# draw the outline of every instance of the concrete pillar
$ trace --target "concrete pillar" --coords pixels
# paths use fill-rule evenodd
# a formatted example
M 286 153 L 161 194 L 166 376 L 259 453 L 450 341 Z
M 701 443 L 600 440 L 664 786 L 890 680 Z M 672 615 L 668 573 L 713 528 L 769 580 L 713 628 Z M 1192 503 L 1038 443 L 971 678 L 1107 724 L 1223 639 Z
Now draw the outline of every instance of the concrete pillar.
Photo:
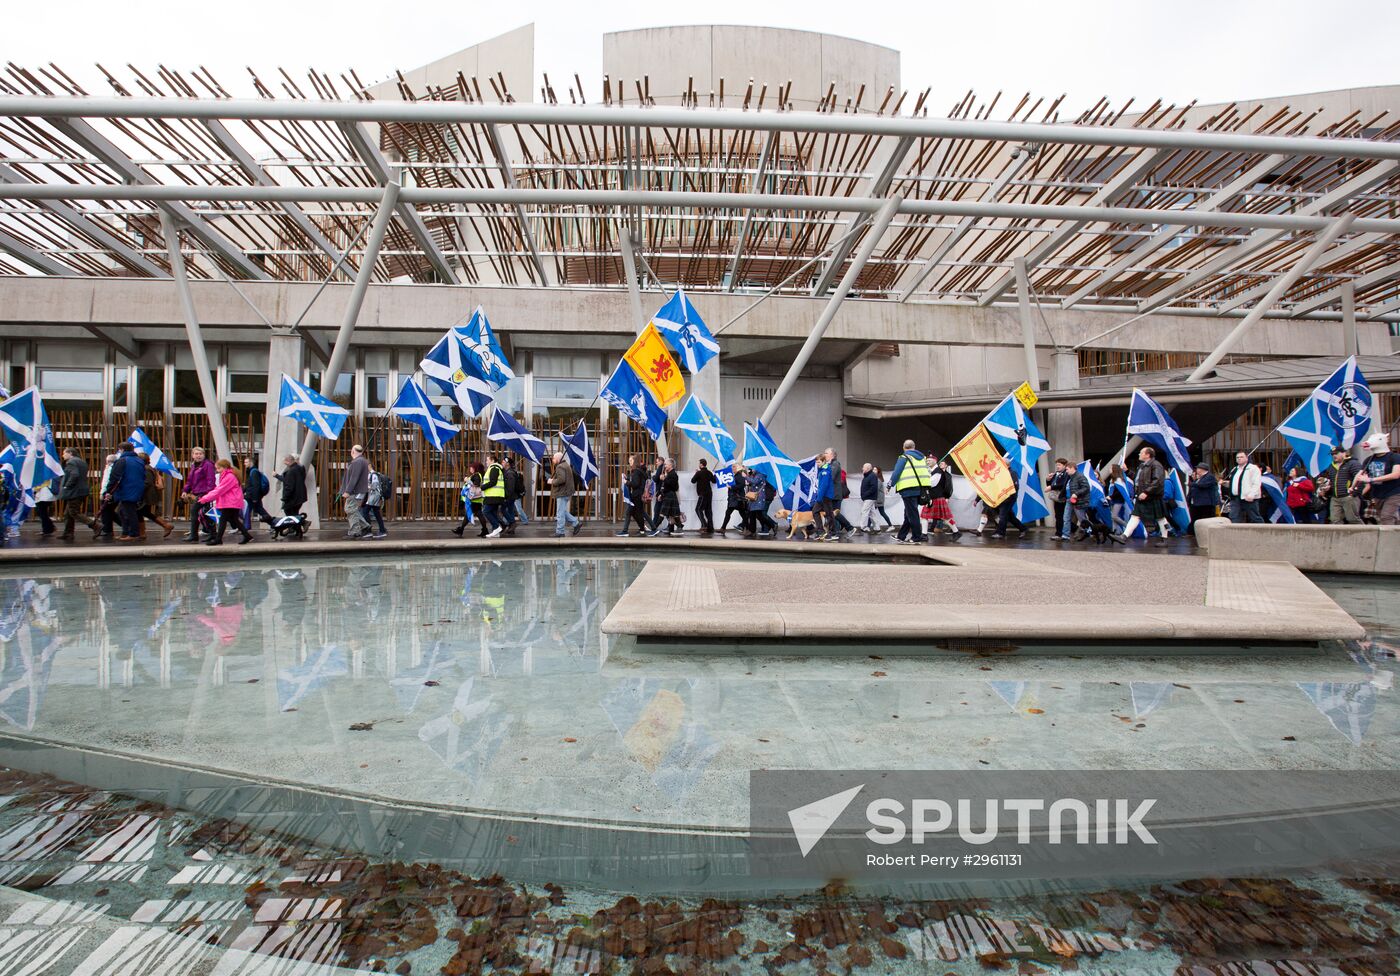
M 1075 464 L 1084 459 L 1084 442 L 1082 420 L 1082 411 L 1078 408 L 1049 408 L 1046 434 L 1051 447 L 1050 455 L 1057 457 L 1065 457 Z M 1058 350 L 1051 353 L 1050 387 L 1051 391 L 1074 390 L 1080 387 L 1078 356 L 1074 351 Z
M 1353 281 L 1345 281 L 1341 286 L 1340 291 L 1342 310 L 1343 349 L 1342 356 L 1347 357 L 1359 355 L 1359 342 L 1355 312 L 1355 290 Z
M 260 467 L 272 483 L 272 488 L 264 504 L 274 516 L 282 514 L 280 484 L 271 476 L 281 468 L 281 458 L 288 454 L 299 455 L 301 444 L 301 428 L 295 421 L 281 417 L 279 405 L 282 373 L 301 381 L 304 362 L 304 342 L 300 335 L 290 330 L 276 330 L 270 336 L 268 357 L 268 387 Z M 303 509 L 311 520 L 313 527 L 319 527 L 319 512 L 314 505 Z

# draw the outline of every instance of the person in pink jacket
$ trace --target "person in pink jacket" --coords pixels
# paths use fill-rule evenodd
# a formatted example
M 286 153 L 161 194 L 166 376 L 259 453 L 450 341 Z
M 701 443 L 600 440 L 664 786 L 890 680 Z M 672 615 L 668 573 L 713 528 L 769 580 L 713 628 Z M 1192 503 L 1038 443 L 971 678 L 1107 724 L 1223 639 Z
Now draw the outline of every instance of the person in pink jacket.
M 212 503 L 220 515 L 216 532 L 206 545 L 214 546 L 221 545 L 225 527 L 232 524 L 242 535 L 239 545 L 251 541 L 252 536 L 242 523 L 242 512 L 244 501 L 241 482 L 228 459 L 220 458 L 216 464 L 215 488 L 198 498 L 200 503 Z

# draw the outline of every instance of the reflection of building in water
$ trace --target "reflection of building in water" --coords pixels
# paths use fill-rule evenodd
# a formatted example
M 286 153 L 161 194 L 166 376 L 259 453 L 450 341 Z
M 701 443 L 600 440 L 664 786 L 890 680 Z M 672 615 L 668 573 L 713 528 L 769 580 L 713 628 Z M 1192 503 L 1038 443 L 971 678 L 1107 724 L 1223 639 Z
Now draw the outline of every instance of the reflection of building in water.
M 48 609 L 49 587 L 36 585 L 33 579 L 0 581 L 3 592 L 3 617 L 0 621 L 0 717 L 11 725 L 30 732 L 35 728 L 43 697 L 49 683 L 53 660 L 62 643 L 56 636 Z
M 1299 688 L 1328 720 L 1333 727 L 1349 739 L 1353 745 L 1360 745 L 1374 716 L 1377 694 L 1377 688 L 1370 682 L 1340 683 L 1329 682 L 1297 683 Z
M 653 783 L 674 800 L 680 800 L 693 789 L 704 770 L 720 751 L 720 746 L 702 725 L 691 717 L 687 697 L 694 694 L 701 683 L 696 678 L 677 681 L 638 678 L 615 683 L 600 703 L 614 727 L 629 755 L 647 771 Z

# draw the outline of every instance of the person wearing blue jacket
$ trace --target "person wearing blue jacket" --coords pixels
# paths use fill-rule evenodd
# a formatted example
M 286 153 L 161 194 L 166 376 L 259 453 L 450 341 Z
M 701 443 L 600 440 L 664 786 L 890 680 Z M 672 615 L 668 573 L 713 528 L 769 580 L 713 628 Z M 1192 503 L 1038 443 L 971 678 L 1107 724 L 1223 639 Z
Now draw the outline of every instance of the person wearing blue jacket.
M 117 511 L 122 527 L 122 533 L 116 541 L 123 542 L 139 541 L 140 520 L 138 514 L 146 489 L 146 465 L 135 452 L 135 447 L 130 441 L 122 445 L 121 452 L 114 463 L 109 483 L 108 492 L 117 507 Z
M 897 544 L 919 544 L 925 540 L 919 509 L 921 496 L 930 488 L 931 480 L 925 456 L 915 449 L 915 442 L 911 439 L 904 442 L 902 452 L 895 464 L 888 485 L 903 499 L 904 511 L 904 520 L 897 534 Z

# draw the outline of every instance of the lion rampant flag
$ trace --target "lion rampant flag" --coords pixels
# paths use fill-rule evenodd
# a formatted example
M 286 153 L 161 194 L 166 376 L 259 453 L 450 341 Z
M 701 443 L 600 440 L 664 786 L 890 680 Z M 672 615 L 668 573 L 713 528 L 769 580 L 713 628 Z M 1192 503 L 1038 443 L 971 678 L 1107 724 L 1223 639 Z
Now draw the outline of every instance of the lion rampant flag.
M 949 452 L 956 464 L 988 507 L 995 507 L 1016 494 L 1017 486 L 1012 474 L 987 429 L 980 423 Z
M 664 407 L 685 396 L 685 387 L 679 366 L 654 324 L 648 322 L 623 357 L 653 394 L 660 406 Z

